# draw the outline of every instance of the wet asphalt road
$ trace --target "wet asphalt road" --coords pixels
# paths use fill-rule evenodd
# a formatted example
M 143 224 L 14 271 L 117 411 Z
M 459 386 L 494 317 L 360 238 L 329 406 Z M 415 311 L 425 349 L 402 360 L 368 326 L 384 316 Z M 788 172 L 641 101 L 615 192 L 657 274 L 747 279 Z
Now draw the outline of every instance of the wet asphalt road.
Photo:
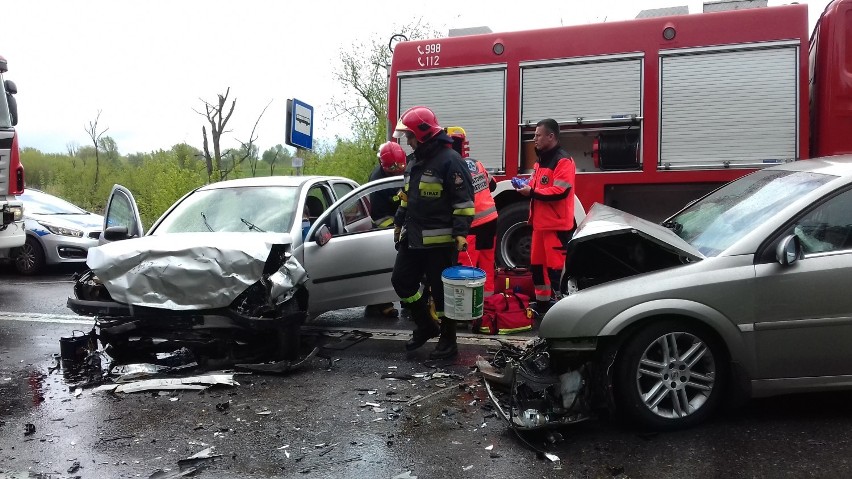
M 149 478 L 160 469 L 164 477 L 178 470 L 178 461 L 212 446 L 217 457 L 193 477 L 391 478 L 405 473 L 422 478 L 613 477 L 848 477 L 852 474 L 850 432 L 852 428 L 852 393 L 801 395 L 752 401 L 740 409 L 724 412 L 708 424 L 686 431 L 658 434 L 632 430 L 606 418 L 561 430 L 563 441 L 551 445 L 543 434 L 523 436 L 531 445 L 559 456 L 559 464 L 540 458 L 489 411 L 486 395 L 470 365 L 485 347 L 465 344 L 457 363 L 436 369 L 423 364 L 431 342 L 414 356 L 405 356 L 400 340 L 371 340 L 333 354 L 334 362 L 314 358 L 303 370 L 287 375 L 237 375 L 238 386 L 168 393 L 104 394 L 86 390 L 76 397 L 60 370 L 53 371 L 60 338 L 90 326 L 70 316 L 64 305 L 71 286 L 67 270 L 25 280 L 0 269 L 0 479 L 15 477 Z M 331 314 L 327 321 L 339 325 L 366 324 L 360 309 Z M 366 323 L 402 330 L 408 326 L 405 320 L 392 321 L 373 319 Z M 26 435 L 26 424 L 32 424 L 36 431 Z M 435 371 L 449 375 L 429 378 Z M 434 394 L 419 402 L 411 399 Z

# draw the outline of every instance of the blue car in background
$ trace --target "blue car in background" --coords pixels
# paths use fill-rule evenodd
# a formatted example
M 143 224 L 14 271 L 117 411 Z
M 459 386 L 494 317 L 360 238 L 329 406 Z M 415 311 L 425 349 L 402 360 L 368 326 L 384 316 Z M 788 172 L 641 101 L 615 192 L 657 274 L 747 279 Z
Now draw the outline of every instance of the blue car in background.
M 19 198 L 23 201 L 26 238 L 24 246 L 0 252 L 0 257 L 5 257 L 12 261 L 16 270 L 21 274 L 30 275 L 37 274 L 47 266 L 63 263 L 85 263 L 89 247 L 97 246 L 103 226 L 103 217 L 89 212 L 60 198 L 28 187 Z

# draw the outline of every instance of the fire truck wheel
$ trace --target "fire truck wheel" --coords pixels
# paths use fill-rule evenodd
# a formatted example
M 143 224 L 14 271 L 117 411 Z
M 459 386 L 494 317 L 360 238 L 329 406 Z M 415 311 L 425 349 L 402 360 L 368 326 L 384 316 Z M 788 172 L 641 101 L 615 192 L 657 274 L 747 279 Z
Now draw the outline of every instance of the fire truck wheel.
M 525 266 L 529 265 L 532 229 L 527 223 L 529 212 L 529 204 L 525 202 L 519 202 L 508 206 L 502 209 L 498 218 L 495 259 L 498 264 L 509 268 Z

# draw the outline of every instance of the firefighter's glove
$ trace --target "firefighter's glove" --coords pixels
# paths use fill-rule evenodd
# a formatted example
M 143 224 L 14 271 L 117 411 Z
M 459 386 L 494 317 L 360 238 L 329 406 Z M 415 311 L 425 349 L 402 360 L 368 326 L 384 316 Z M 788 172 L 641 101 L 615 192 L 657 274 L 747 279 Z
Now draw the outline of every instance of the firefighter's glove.
M 455 242 L 457 249 L 458 252 L 466 251 L 468 246 L 467 242 L 466 237 L 462 236 L 455 236 Z
M 397 226 L 394 227 L 393 237 L 394 243 L 398 243 L 400 240 L 401 231 L 401 227 Z

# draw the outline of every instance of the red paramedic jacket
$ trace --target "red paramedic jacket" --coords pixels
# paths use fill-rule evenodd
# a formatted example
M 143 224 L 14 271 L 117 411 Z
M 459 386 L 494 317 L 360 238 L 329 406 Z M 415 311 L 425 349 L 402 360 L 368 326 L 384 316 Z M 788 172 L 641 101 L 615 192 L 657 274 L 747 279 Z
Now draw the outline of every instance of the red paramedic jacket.
M 539 153 L 539 161 L 535 164 L 533 174 L 529 182 L 531 193 L 529 224 L 536 230 L 545 230 L 564 231 L 571 230 L 574 226 L 574 195 L 573 186 L 575 182 L 575 165 L 573 160 L 564 149 L 557 145 L 553 149 Z

